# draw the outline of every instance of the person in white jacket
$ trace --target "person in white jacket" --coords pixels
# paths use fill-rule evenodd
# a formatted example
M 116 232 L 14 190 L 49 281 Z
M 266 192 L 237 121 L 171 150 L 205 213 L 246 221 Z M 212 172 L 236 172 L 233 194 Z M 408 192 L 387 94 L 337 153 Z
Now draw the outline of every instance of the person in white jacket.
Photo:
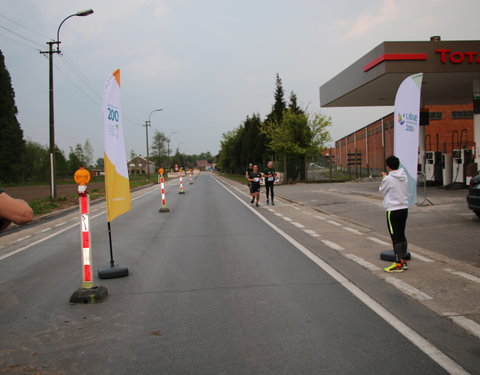
M 383 178 L 378 191 L 384 196 L 383 204 L 387 212 L 387 227 L 392 240 L 393 247 L 395 254 L 395 262 L 389 267 L 383 269 L 387 272 L 404 272 L 408 267 L 406 260 L 408 244 L 405 234 L 406 223 L 408 215 L 408 179 L 403 167 L 399 169 L 400 163 L 399 159 L 395 156 L 391 156 L 386 159 L 386 164 L 388 173 L 382 172 Z

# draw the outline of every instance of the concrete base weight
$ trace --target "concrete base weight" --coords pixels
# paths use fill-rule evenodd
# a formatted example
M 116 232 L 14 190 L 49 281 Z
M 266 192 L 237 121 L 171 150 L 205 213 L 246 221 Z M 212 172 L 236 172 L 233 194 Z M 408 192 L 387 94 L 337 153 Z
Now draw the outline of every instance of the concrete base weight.
M 381 260 L 390 261 L 394 262 L 396 260 L 395 257 L 395 252 L 392 250 L 388 250 L 380 253 L 380 258 Z M 409 252 L 407 252 L 406 260 L 410 260 L 411 258 L 411 253 Z
M 159 209 L 159 212 L 170 212 L 170 209 L 166 207 L 163 207 Z
M 125 277 L 129 275 L 129 271 L 127 267 L 120 266 L 118 265 L 113 265 L 115 266 L 110 266 L 99 269 L 98 270 L 98 277 L 101 279 L 107 279 Z
M 95 286 L 91 288 L 80 288 L 75 291 L 72 295 L 69 300 L 70 304 L 91 304 L 103 302 L 108 296 L 108 291 L 106 287 L 102 286 Z
M 179 194 L 185 194 L 185 191 L 180 191 Z

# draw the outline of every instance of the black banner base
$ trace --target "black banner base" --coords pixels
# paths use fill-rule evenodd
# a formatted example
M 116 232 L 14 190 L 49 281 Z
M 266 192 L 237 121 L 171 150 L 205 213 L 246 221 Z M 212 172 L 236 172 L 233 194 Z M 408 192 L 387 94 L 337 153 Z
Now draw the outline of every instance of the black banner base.
M 396 260 L 395 256 L 395 252 L 392 250 L 388 250 L 380 253 L 380 259 L 386 261 L 390 261 L 394 262 Z M 411 258 L 411 253 L 409 252 L 407 252 L 406 260 L 410 260 Z

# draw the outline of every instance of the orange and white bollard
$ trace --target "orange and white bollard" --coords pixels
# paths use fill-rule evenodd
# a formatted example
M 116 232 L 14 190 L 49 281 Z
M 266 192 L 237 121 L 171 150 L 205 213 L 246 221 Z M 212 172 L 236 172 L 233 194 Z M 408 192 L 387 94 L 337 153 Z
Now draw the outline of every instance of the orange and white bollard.
M 90 225 L 89 218 L 90 204 L 87 184 L 90 179 L 90 172 L 82 167 L 75 172 L 74 178 L 78 185 L 79 204 L 80 212 L 81 237 L 82 259 L 82 288 L 78 289 L 70 298 L 70 303 L 91 303 L 102 302 L 108 294 L 107 289 L 101 286 L 97 287 L 93 287 L 92 264 L 91 239 L 90 232 Z
M 161 168 L 159 170 L 159 180 L 161 187 L 161 192 L 162 206 L 159 210 L 159 212 L 167 212 L 171 211 L 166 206 L 166 195 L 165 190 L 163 172 L 164 174 L 164 170 L 165 169 Z
M 179 172 L 180 173 L 179 178 L 180 189 L 179 194 L 185 194 L 185 192 L 183 188 L 183 171 L 181 168 Z

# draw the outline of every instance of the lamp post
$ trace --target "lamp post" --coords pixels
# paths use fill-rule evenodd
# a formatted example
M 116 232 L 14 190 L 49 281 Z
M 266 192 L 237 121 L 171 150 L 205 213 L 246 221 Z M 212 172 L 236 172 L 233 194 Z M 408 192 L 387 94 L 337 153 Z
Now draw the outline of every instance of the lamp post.
M 149 154 L 148 135 L 148 127 L 151 126 L 151 116 L 154 112 L 158 112 L 163 111 L 163 108 L 159 108 L 161 109 L 155 109 L 150 112 L 148 121 L 146 121 L 144 127 L 145 125 L 146 133 L 146 148 L 147 168 L 147 177 L 148 181 L 150 177 L 149 166 L 150 166 L 149 161 Z
M 57 30 L 57 40 L 47 42 L 49 49 L 48 51 L 40 51 L 41 54 L 49 54 L 49 142 L 50 164 L 50 194 L 52 199 L 56 199 L 55 166 L 55 144 L 54 121 L 54 99 L 53 76 L 53 54 L 55 53 L 59 54 L 61 52 L 59 48 L 60 43 L 59 36 L 60 29 L 64 22 L 71 17 L 80 16 L 80 17 L 87 16 L 95 12 L 91 9 L 80 11 L 70 15 L 61 22 Z M 57 45 L 56 49 L 54 49 L 54 45 Z

